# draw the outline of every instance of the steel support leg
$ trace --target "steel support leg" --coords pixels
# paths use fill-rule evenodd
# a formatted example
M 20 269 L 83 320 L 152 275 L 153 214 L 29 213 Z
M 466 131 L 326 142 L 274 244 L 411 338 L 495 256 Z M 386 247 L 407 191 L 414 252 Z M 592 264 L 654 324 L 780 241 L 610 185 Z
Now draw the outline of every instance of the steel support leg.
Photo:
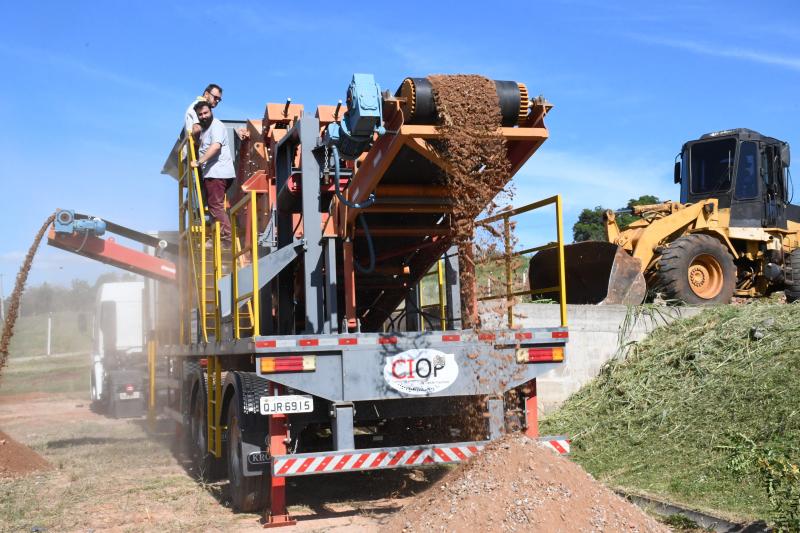
M 354 408 L 352 404 L 333 404 L 333 410 L 332 431 L 335 450 L 348 450 L 355 449 L 354 438 Z
M 538 438 L 539 434 L 538 425 L 538 404 L 536 379 L 532 379 L 526 386 L 527 390 L 525 394 L 525 404 L 526 424 L 525 435 L 531 438 Z
M 270 475 L 265 477 L 270 481 L 270 505 L 265 511 L 263 522 L 264 527 L 275 527 L 292 525 L 296 524 L 296 520 L 291 518 L 286 508 L 286 477 L 281 477 Z M 269 430 L 270 452 L 271 456 L 287 455 L 286 443 L 288 438 L 288 421 L 286 415 L 270 415 Z M 269 394 L 273 395 L 277 392 L 281 392 L 282 386 L 275 384 L 270 384 Z
M 445 254 L 445 275 L 446 295 L 447 329 L 452 330 L 462 329 L 461 311 L 460 276 L 459 270 L 458 249 L 456 246 L 451 246 Z
M 503 399 L 487 399 L 487 407 L 489 418 L 489 437 L 493 440 L 500 438 L 504 432 L 504 403 Z
M 357 326 L 356 305 L 355 276 L 353 262 L 353 245 L 352 240 L 346 239 L 343 243 L 343 263 L 344 285 L 345 309 L 346 329 L 355 329 Z
M 325 276 L 327 280 L 326 287 L 326 299 L 325 304 L 326 310 L 324 328 L 324 333 L 339 333 L 337 292 L 338 292 L 336 263 L 336 237 L 332 236 L 324 237 Z
M 296 126 L 300 126 L 301 163 L 302 167 L 301 184 L 301 193 L 303 232 L 306 246 L 303 263 L 304 267 L 303 274 L 305 301 L 305 318 L 306 322 L 304 334 L 318 334 L 323 332 L 325 287 L 323 272 L 323 250 L 320 207 L 320 170 L 319 163 L 313 151 L 319 136 L 319 121 L 316 117 L 305 116 L 300 118 Z
M 406 296 L 405 305 L 406 312 L 405 319 L 406 331 L 420 331 L 421 327 L 421 316 L 419 312 L 419 285 L 417 284 L 410 288 Z

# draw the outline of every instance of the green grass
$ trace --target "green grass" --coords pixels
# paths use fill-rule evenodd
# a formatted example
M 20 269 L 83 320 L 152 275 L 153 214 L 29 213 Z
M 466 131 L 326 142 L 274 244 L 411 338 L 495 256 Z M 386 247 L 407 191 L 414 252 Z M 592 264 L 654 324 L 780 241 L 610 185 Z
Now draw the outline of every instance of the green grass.
M 573 458 L 602 481 L 634 491 L 662 495 L 678 503 L 732 517 L 768 519 L 773 511 L 756 468 L 737 474 L 730 465 L 745 436 L 764 449 L 776 451 L 796 463 L 800 457 L 800 378 L 800 306 L 755 301 L 748 305 L 715 307 L 698 315 L 655 330 L 647 339 L 632 347 L 626 358 L 612 360 L 597 378 L 568 400 L 564 406 L 541 423 L 543 433 L 565 433 L 573 437 Z
M 91 316 L 86 315 L 86 324 L 85 331 L 80 330 L 79 317 L 80 313 L 61 312 L 52 314 L 51 347 L 51 353 L 89 352 L 91 348 Z M 46 314 L 19 317 L 16 322 L 9 350 L 10 357 L 44 355 L 46 351 L 47 339 L 47 326 L 48 318 Z
M 61 357 L 47 356 L 24 358 L 11 358 L 0 376 L 0 396 L 26 393 L 31 392 L 56 393 L 85 393 L 88 400 L 89 392 L 91 361 L 88 352 Z

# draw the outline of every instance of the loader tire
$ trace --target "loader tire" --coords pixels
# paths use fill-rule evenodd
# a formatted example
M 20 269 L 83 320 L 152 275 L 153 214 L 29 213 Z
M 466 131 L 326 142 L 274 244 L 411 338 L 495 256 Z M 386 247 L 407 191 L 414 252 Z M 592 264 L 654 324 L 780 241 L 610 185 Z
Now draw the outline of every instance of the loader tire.
M 689 304 L 729 303 L 735 291 L 737 272 L 732 256 L 724 245 L 713 236 L 702 234 L 690 234 L 678 238 L 668 246 L 659 259 L 656 276 L 658 288 L 667 300 L 679 300 Z
M 227 456 L 228 474 L 231 502 L 234 509 L 243 512 L 253 512 L 262 511 L 266 508 L 268 500 L 268 482 L 267 475 L 245 476 L 243 472 L 243 461 L 247 459 L 242 456 L 240 444 L 241 440 L 241 415 L 239 411 L 239 403 L 235 398 L 228 404 L 227 425 L 228 437 Z
M 791 303 L 800 300 L 800 248 L 799 248 L 792 251 L 787 258 L 787 266 L 789 271 L 786 277 L 785 287 L 784 291 L 787 303 Z

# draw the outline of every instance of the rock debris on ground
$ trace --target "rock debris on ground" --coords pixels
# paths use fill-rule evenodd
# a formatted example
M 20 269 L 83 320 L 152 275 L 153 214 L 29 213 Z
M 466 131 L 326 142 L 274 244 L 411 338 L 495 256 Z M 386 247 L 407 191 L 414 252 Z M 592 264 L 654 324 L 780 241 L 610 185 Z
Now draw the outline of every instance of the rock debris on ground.
M 543 447 L 534 440 L 521 435 L 514 435 L 490 444 L 483 452 L 433 485 L 385 523 L 387 531 L 408 533 L 442 531 L 472 533 L 477 531 L 530 532 L 642 532 L 669 532 L 668 528 L 660 524 L 595 480 L 579 466 Z

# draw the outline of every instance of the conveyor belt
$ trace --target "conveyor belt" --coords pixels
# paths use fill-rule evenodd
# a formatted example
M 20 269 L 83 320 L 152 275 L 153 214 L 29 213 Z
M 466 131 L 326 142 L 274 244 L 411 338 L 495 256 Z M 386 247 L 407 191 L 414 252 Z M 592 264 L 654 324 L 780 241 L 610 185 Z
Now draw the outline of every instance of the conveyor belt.
M 428 78 L 406 78 L 397 90 L 395 96 L 404 98 L 405 102 L 402 106 L 406 124 L 435 124 L 438 119 L 432 84 Z M 502 118 L 502 126 L 510 127 L 518 125 L 527 115 L 529 103 L 526 85 L 512 81 L 504 81 L 494 80 Z

